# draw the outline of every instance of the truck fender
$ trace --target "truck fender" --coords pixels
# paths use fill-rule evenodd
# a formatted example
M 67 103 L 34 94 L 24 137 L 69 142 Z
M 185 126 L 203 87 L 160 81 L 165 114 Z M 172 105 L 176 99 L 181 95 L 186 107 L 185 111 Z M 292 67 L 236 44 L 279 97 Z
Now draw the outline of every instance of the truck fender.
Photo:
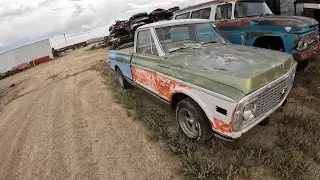
M 214 124 L 214 118 L 217 119 L 221 120 L 222 122 L 226 124 L 230 124 L 231 123 L 232 115 L 233 112 L 236 107 L 236 102 L 227 101 L 204 92 L 194 88 L 183 88 L 177 87 L 173 92 L 170 101 L 172 103 L 174 95 L 178 93 L 183 94 L 193 99 L 202 109 L 205 114 L 212 125 Z M 216 107 L 224 108 L 227 112 L 227 114 L 222 114 L 216 111 Z

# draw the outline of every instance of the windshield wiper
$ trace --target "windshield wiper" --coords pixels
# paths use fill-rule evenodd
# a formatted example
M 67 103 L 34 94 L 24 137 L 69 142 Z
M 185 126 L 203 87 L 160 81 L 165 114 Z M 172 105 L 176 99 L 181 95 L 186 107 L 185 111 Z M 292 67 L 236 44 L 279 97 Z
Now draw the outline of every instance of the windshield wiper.
M 186 48 L 185 46 L 181 46 L 179 47 L 173 48 L 168 50 L 169 53 L 178 51 L 183 49 L 187 49 Z
M 219 42 L 216 41 L 210 41 L 206 42 L 201 42 L 202 46 L 203 45 L 211 43 L 214 44 Z

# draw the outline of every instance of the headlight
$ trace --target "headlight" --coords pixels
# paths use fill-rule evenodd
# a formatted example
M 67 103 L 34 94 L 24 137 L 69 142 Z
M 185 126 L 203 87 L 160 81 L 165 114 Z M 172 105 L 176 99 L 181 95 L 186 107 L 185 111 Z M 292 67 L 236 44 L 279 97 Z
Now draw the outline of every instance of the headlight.
M 254 100 L 244 105 L 243 104 L 239 104 L 239 105 L 235 111 L 233 115 L 233 131 L 236 132 L 240 131 L 241 129 L 241 127 L 244 121 L 250 121 L 254 119 L 255 118 L 256 108 L 257 110 L 256 100 Z
M 304 42 L 305 41 L 300 40 L 296 49 L 300 51 L 303 50 Z
M 306 42 L 304 42 L 303 49 L 307 49 L 308 45 L 308 43 Z
M 256 106 L 256 104 L 254 103 L 250 103 L 248 104 L 244 107 L 243 114 L 243 120 L 246 121 L 250 121 L 255 118 Z

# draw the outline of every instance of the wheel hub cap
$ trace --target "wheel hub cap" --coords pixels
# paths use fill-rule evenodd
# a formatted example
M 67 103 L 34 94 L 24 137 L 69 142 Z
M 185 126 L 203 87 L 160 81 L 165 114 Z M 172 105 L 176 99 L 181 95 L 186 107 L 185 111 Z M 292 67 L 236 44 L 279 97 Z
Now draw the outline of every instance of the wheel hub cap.
M 199 127 L 200 127 L 199 123 L 195 118 L 193 114 L 188 110 L 184 108 L 182 109 L 180 109 L 178 113 L 178 118 L 179 124 L 181 128 L 186 135 L 191 138 L 195 138 L 198 137 L 199 131 Z

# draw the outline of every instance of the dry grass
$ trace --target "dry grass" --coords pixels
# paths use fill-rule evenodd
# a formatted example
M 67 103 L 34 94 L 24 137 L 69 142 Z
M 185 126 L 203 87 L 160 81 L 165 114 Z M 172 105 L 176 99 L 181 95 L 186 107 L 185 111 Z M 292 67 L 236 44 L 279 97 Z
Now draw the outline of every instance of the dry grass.
M 175 155 L 179 157 L 181 168 L 181 173 L 192 179 L 320 179 L 320 135 L 318 132 L 320 125 L 318 110 L 320 109 L 320 56 L 313 66 L 306 72 L 297 73 L 295 88 L 291 93 L 288 99 L 288 105 L 272 115 L 272 122 L 266 127 L 256 127 L 239 139 L 233 142 L 228 142 L 215 138 L 204 144 L 199 145 L 185 138 L 177 129 L 173 114 L 169 109 L 144 92 L 135 88 L 125 91 L 117 89 L 114 79 L 114 74 L 105 68 L 105 62 L 101 61 L 101 64 L 95 67 L 105 78 L 107 87 L 111 89 L 114 94 L 115 99 L 127 109 L 129 114 L 137 120 L 144 122 L 150 129 L 152 133 L 151 138 L 165 144 L 165 147 Z

